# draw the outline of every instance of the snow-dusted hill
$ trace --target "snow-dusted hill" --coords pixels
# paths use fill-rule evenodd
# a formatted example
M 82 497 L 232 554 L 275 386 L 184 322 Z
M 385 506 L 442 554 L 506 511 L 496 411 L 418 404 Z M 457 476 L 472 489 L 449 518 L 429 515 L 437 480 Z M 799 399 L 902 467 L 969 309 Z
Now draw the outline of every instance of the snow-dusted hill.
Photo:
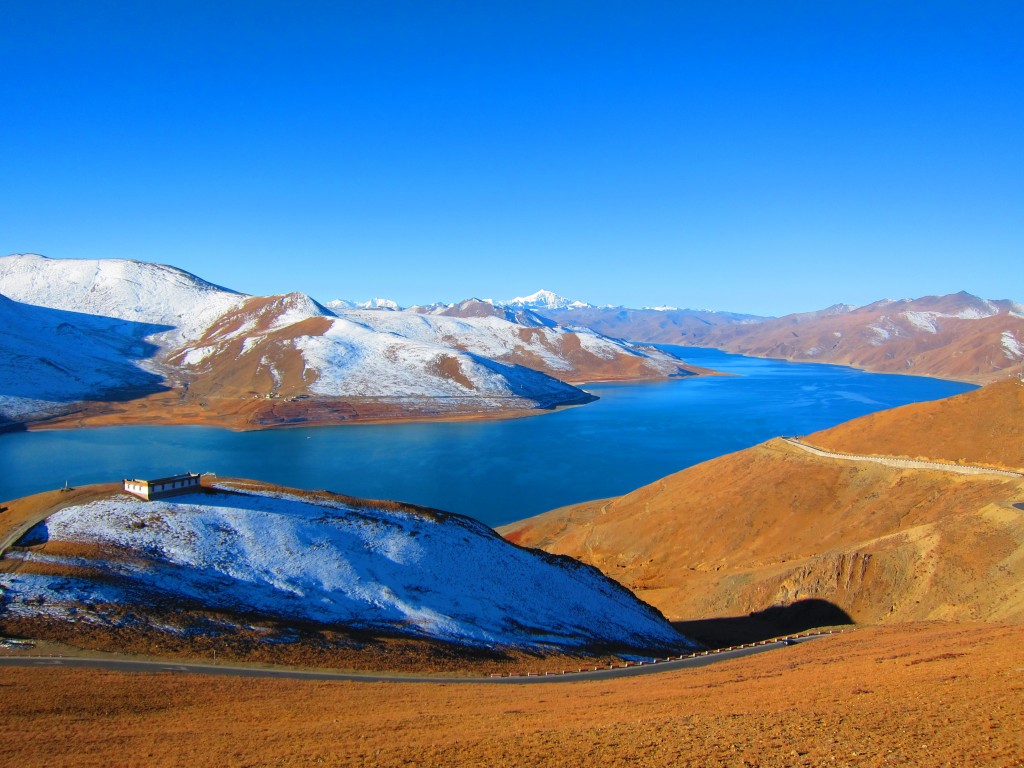
M 525 307 L 511 307 L 495 304 L 492 300 L 471 298 L 455 304 L 440 304 L 423 307 L 412 307 L 408 309 L 416 313 L 451 317 L 470 318 L 496 317 L 526 327 L 552 327 L 557 325 L 554 321 L 542 316 L 533 310 Z
M 440 344 L 472 352 L 498 361 L 526 366 L 569 381 L 609 378 L 652 378 L 692 373 L 679 358 L 651 347 L 642 347 L 607 337 L 584 327 L 563 327 L 527 309 L 513 310 L 477 300 L 468 300 L 452 307 L 434 309 L 427 312 L 417 309 L 398 312 L 348 311 L 339 313 L 344 317 L 380 331 L 428 343 Z
M 75 423 L 210 423 L 245 429 L 270 425 L 473 415 L 583 403 L 593 398 L 565 381 L 632 380 L 705 373 L 662 351 L 609 338 L 590 328 L 561 326 L 526 305 L 571 306 L 563 312 L 586 312 L 588 304 L 569 302 L 543 290 L 508 307 L 481 300 L 401 310 L 395 303 L 378 298 L 357 306 L 338 300 L 325 307 L 304 294 L 249 296 L 216 286 L 175 267 L 130 260 L 70 260 L 28 254 L 0 257 L 0 293 L 37 312 L 9 310 L 6 364 L 0 362 L 0 425 L 75 412 Z M 114 405 L 152 395 L 156 397 L 128 406 Z M 73 313 L 75 319 L 53 319 L 60 313 Z
M 444 339 L 400 333 L 418 314 L 364 310 L 347 312 L 340 318 L 302 293 L 274 297 L 250 297 L 236 309 L 225 314 L 198 339 L 173 351 L 166 359 L 192 373 L 194 391 L 206 391 L 209 382 L 221 393 L 226 389 L 245 396 L 270 394 L 281 398 L 314 395 L 336 398 L 474 399 L 480 410 L 505 407 L 532 408 L 581 397 L 579 390 L 536 371 L 488 360 L 486 348 L 478 354 L 463 352 Z M 472 344 L 475 353 L 482 345 Z
M 236 307 L 245 299 L 244 295 L 214 285 L 175 267 L 139 261 L 108 259 L 54 259 L 32 254 L 0 256 L 0 293 L 23 303 L 145 324 L 163 326 L 164 334 L 157 339 L 160 344 L 180 343 L 201 333 L 223 313 Z
M 139 394 L 162 389 L 161 377 L 143 369 L 137 363 L 151 357 L 157 349 L 144 338 L 161 327 L 25 304 L 0 296 L 0 423 L 47 416 L 60 412 L 74 402 L 107 394 L 118 396 L 129 390 Z
M 254 620 L 271 620 L 428 638 L 472 646 L 527 649 L 578 648 L 611 644 L 635 648 L 683 647 L 688 643 L 654 610 L 589 566 L 508 544 L 485 525 L 465 517 L 426 510 L 391 511 L 322 494 L 305 498 L 281 492 L 223 489 L 146 503 L 120 493 L 59 510 L 27 534 L 9 556 L 22 560 L 17 570 L 0 573 L 0 619 L 46 619 L 98 626 L 139 625 L 175 634 L 201 614 L 212 631 L 228 626 L 244 627 Z
M 239 428 L 301 422 L 330 423 L 349 419 L 487 413 L 584 402 L 592 398 L 572 386 L 512 361 L 489 360 L 490 336 L 455 347 L 443 340 L 393 332 L 353 318 L 341 318 L 303 294 L 255 298 L 224 289 L 173 267 L 127 260 L 62 260 L 33 255 L 0 257 L 0 292 L 36 312 L 9 310 L 3 344 L 9 359 L 0 365 L 0 424 L 74 411 L 78 420 L 114 419 L 116 423 L 153 420 L 220 423 Z M 177 394 L 149 408 L 108 408 L 107 403 L 169 390 Z M 59 312 L 75 314 L 76 319 L 52 320 Z M 373 317 L 404 313 L 362 310 Z M 285 408 L 275 401 L 286 396 L 293 402 Z M 79 401 L 92 404 L 84 410 L 76 406 Z

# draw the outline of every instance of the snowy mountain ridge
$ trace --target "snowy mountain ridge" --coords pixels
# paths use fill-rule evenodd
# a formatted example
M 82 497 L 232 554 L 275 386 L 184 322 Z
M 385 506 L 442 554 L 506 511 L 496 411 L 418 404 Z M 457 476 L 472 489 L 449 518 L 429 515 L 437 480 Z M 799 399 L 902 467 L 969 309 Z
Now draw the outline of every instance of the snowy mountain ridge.
M 398 303 L 389 299 L 376 297 L 369 300 L 361 302 L 357 302 L 345 299 L 335 299 L 328 302 L 324 305 L 333 310 L 338 309 L 364 309 L 401 310 L 402 308 Z
M 76 412 L 77 420 L 115 418 L 114 423 L 179 423 L 180 413 L 191 423 L 219 423 L 238 428 L 298 423 L 491 413 L 583 403 L 594 398 L 564 381 L 648 378 L 696 374 L 668 353 L 627 344 L 582 328 L 564 328 L 526 308 L 505 308 L 473 299 L 432 313 L 398 310 L 393 302 L 374 300 L 372 309 L 328 308 L 302 293 L 254 297 L 221 288 L 174 267 L 127 260 L 69 260 L 30 255 L 0 257 L 0 291 L 15 301 L 3 306 L 12 328 L 0 346 L 9 355 L 0 366 L 0 425 Z M 161 395 L 159 407 L 112 408 L 105 402 L 143 398 Z M 60 312 L 74 314 L 75 321 L 55 319 Z M 34 382 L 29 392 L 18 380 Z
M 553 309 L 576 309 L 589 308 L 595 306 L 584 302 L 566 298 L 546 289 L 542 289 L 527 296 L 514 298 L 497 302 L 500 305 L 510 307 L 523 307 L 536 310 Z
M 247 296 L 207 282 L 183 270 L 170 266 L 139 261 L 112 259 L 54 259 L 34 254 L 15 254 L 0 258 L 0 293 L 20 302 L 69 311 L 164 327 L 159 341 L 170 344 L 196 337 L 223 313 L 240 305 Z

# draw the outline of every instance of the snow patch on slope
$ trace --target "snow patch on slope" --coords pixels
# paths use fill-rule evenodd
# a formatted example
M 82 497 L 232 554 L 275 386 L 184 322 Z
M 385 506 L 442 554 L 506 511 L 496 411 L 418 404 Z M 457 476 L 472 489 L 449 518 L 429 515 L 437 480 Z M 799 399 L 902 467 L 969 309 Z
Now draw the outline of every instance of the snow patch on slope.
M 1018 340 L 1011 331 L 1006 331 L 1001 334 L 1001 345 L 1007 358 L 1014 361 L 1024 359 L 1024 348 Z
M 932 312 L 919 312 L 909 311 L 902 314 L 910 323 L 914 327 L 929 333 L 936 334 L 938 330 L 936 323 L 937 318 L 943 316 L 938 313 Z

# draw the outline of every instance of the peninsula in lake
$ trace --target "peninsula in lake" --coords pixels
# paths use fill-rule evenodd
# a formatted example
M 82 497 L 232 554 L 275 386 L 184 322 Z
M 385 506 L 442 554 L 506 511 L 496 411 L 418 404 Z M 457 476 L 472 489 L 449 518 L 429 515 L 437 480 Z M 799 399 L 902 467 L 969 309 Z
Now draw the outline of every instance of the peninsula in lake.
M 35 254 L 0 257 L 0 313 L 6 331 L 0 341 L 0 427 L 162 423 L 223 425 L 237 429 L 419 418 L 473 418 L 511 415 L 589 402 L 593 397 L 572 384 L 601 379 L 649 379 L 710 374 L 656 348 L 616 340 L 582 327 L 565 327 L 530 313 L 482 312 L 480 302 L 466 302 L 459 310 L 436 312 L 327 308 L 306 295 L 250 296 L 219 287 L 174 267 L 137 261 L 49 259 Z

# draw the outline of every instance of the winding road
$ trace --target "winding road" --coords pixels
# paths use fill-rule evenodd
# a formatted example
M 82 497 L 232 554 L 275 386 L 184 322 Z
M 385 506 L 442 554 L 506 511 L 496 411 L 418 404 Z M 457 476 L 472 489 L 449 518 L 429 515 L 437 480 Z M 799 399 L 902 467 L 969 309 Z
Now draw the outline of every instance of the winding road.
M 875 463 L 896 468 L 929 469 L 970 475 L 993 474 L 1017 478 L 1024 477 L 1024 473 L 981 466 L 952 464 L 922 460 L 915 460 L 892 457 L 834 452 L 815 447 L 794 438 L 783 437 L 782 440 L 811 454 L 823 457 L 844 460 Z
M 794 645 L 841 632 L 843 630 L 828 630 L 820 633 L 810 633 L 653 662 L 631 662 L 594 669 L 484 677 L 431 677 L 410 675 L 364 674 L 188 663 L 180 664 L 169 661 L 149 661 L 126 659 L 43 656 L 0 656 L 0 667 L 36 667 L 89 668 L 123 672 L 176 673 L 263 678 L 328 681 L 425 683 L 440 684 L 522 684 L 579 682 L 607 680 L 700 667 Z

